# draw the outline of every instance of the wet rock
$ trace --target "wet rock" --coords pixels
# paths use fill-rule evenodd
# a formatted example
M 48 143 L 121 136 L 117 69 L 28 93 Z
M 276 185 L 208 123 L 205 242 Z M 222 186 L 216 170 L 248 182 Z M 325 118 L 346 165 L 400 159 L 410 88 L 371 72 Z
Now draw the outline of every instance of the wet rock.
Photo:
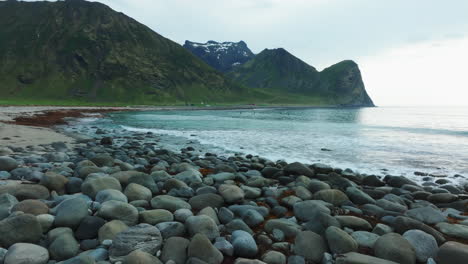
M 342 254 L 337 256 L 335 264 L 398 264 L 398 263 L 392 261 L 374 257 L 354 252 L 350 252 L 348 253 Z
M 105 220 L 99 217 L 95 216 L 86 216 L 80 223 L 75 233 L 76 238 L 80 239 L 81 240 L 86 239 L 90 239 L 94 238 L 98 236 L 98 232 L 99 230 L 106 222 Z
M 126 230 L 129 228 L 125 223 L 119 220 L 113 220 L 108 222 L 101 227 L 98 232 L 98 238 L 101 243 L 105 240 L 113 240 L 116 236 L 117 234 Z
M 173 215 L 170 211 L 163 209 L 156 209 L 152 210 L 149 210 L 143 211 L 139 213 L 139 218 L 141 223 L 146 223 L 151 225 L 155 225 L 162 222 L 166 222 L 173 221 L 174 218 Z
M 67 227 L 58 228 L 51 230 L 48 234 L 48 239 L 50 243 L 49 247 L 49 251 L 52 259 L 59 261 L 68 259 L 73 257 L 77 255 L 79 249 L 79 245 L 73 235 L 73 231 Z
M 224 201 L 228 203 L 232 203 L 241 202 L 244 198 L 244 192 L 242 189 L 235 185 L 225 184 L 221 184 L 218 189 L 219 193 L 224 199 Z
M 11 171 L 17 168 L 18 166 L 18 162 L 14 159 L 10 157 L 4 156 L 0 156 L 0 171 Z
M 439 231 L 449 236 L 457 238 L 468 239 L 468 226 L 457 224 L 441 223 L 437 223 L 436 227 Z
M 285 168 L 284 166 L 283 170 L 286 176 L 287 175 L 303 175 L 309 177 L 313 177 L 315 174 L 313 170 L 303 164 L 298 162 L 288 164 Z
M 301 231 L 301 227 L 299 225 L 292 221 L 285 219 L 271 219 L 266 222 L 264 227 L 266 232 L 271 233 L 274 229 L 278 229 L 282 231 L 285 235 L 287 237 L 294 237 Z
M 84 182 L 81 187 L 83 194 L 87 195 L 92 198 L 94 199 L 99 191 L 108 189 L 112 189 L 120 191 L 122 191 L 122 189 L 119 181 L 113 177 L 109 177 L 105 176 L 107 177 L 88 177 Z
M 127 197 L 120 191 L 112 189 L 105 189 L 107 190 L 102 190 L 98 192 L 96 196 L 95 201 L 101 203 L 101 204 L 111 200 L 118 201 L 122 202 L 127 203 L 128 201 Z
M 375 204 L 376 202 L 374 199 L 367 194 L 361 190 L 355 187 L 348 187 L 346 190 L 346 194 L 350 199 L 352 202 L 358 205 L 369 204 Z
M 327 208 L 322 202 L 318 201 L 310 200 L 306 200 L 308 201 L 304 201 L 296 203 L 295 203 L 293 208 L 294 210 L 294 215 L 300 220 L 305 222 L 315 218 L 316 214 L 320 212 L 327 213 L 325 214 L 330 214 L 330 209 Z
M 353 239 L 357 242 L 360 247 L 362 247 L 373 248 L 375 243 L 380 236 L 374 233 L 372 233 L 365 231 L 356 231 L 351 234 L 351 235 Z
M 65 227 L 69 227 L 73 228 L 77 227 L 80 223 L 88 214 L 88 207 L 87 202 L 83 199 L 78 197 L 74 198 L 68 199 L 60 203 L 57 207 L 52 210 L 55 214 L 54 226 Z
M 364 230 L 368 231 L 372 230 L 372 228 L 371 224 L 367 221 L 361 218 L 353 216 L 335 216 L 335 217 L 343 227 L 348 227 L 355 230 Z
M 446 222 L 447 220 L 445 216 L 441 211 L 434 208 L 430 206 L 425 206 L 427 207 L 423 207 L 411 209 L 406 212 L 406 215 L 412 218 L 420 221 L 425 223 L 426 224 L 436 224 L 440 222 Z
M 458 198 L 458 196 L 453 194 L 447 193 L 435 193 L 437 194 L 432 194 L 427 197 L 427 199 L 429 202 L 437 204 L 438 203 L 450 203 L 456 201 Z
M 126 188 L 124 192 L 125 196 L 127 196 L 127 197 L 129 201 L 142 200 L 150 201 L 152 198 L 152 194 L 151 190 L 141 185 L 134 183 L 130 183 Z

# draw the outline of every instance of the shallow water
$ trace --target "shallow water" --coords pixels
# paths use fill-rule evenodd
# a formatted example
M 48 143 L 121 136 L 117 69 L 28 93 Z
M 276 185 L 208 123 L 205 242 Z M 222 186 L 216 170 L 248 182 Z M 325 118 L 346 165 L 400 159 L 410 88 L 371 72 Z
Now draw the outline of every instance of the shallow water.
M 102 125 L 118 126 L 131 131 L 148 131 L 196 140 L 203 144 L 210 144 L 215 152 L 222 153 L 240 152 L 259 155 L 273 160 L 282 159 L 289 161 L 300 161 L 310 163 L 320 162 L 343 168 L 350 168 L 363 173 L 401 175 L 412 176 L 415 171 L 453 176 L 455 174 L 468 175 L 468 108 L 446 107 L 429 108 L 413 107 L 380 107 L 373 108 L 331 109 L 327 108 L 291 109 L 221 110 L 131 112 L 114 113 L 109 115 L 110 120 L 99 120 L 93 121 Z M 332 151 L 321 151 L 322 147 Z

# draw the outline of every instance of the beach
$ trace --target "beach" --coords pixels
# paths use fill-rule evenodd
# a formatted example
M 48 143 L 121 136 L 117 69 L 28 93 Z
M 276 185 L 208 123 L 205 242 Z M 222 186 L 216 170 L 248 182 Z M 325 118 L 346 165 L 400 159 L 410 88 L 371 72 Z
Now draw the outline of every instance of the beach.
M 0 109 L 1 130 L 0 155 L 0 254 L 8 264 L 34 256 L 28 263 L 47 263 L 50 259 L 60 263 L 250 263 L 386 263 L 463 263 L 468 253 L 467 186 L 461 181 L 453 183 L 442 177 L 429 181 L 416 182 L 401 176 L 377 176 L 320 163 L 290 162 L 241 153 L 224 156 L 218 155 L 190 140 L 182 141 L 179 149 L 166 149 L 164 135 L 146 131 L 129 131 L 91 125 L 84 129 L 75 127 L 76 118 L 99 118 L 106 113 L 141 109 L 111 108 L 13 107 Z

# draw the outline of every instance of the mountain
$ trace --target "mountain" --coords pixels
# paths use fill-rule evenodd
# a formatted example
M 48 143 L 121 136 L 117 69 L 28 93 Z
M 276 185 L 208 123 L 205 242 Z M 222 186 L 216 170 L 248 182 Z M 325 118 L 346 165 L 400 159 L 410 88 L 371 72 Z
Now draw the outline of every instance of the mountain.
M 243 64 L 251 59 L 255 56 L 244 41 L 236 42 L 223 42 L 221 43 L 213 41 L 209 41 L 206 43 L 202 43 L 192 42 L 187 40 L 183 46 L 185 48 L 201 59 L 209 65 L 221 72 L 226 72 L 231 70 L 235 67 L 239 65 Z
M 178 44 L 158 34 L 124 14 L 115 11 L 103 4 L 81 0 L 28 2 L 6 1 L 0 3 L 0 100 L 65 101 L 114 103 L 118 102 L 171 104 L 178 103 L 208 101 L 227 102 L 238 99 L 244 92 L 242 87 L 229 81 L 220 73 L 202 61 Z
M 343 61 L 327 68 L 320 72 L 314 68 L 291 54 L 284 49 L 279 48 L 277 49 L 265 49 L 251 60 L 240 66 L 233 69 L 228 75 L 231 79 L 248 87 L 291 94 L 301 95 L 313 98 L 315 103 L 323 105 L 358 106 L 375 106 L 366 92 L 358 65 L 352 61 Z

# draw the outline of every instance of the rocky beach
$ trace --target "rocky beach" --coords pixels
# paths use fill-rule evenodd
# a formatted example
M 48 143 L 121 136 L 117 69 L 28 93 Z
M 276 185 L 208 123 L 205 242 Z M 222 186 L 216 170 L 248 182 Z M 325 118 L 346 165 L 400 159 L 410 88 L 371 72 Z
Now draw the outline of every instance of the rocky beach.
M 416 182 L 401 176 L 380 176 L 364 174 L 319 163 L 309 164 L 271 160 L 249 154 L 217 155 L 198 145 L 182 141 L 179 151 L 164 147 L 164 136 L 149 132 L 112 131 L 97 127 L 87 127 L 85 132 L 66 122 L 72 118 L 97 117 L 109 111 L 133 110 L 125 108 L 38 108 L 15 107 L 0 109 L 0 173 L 0 264 L 44 264 L 48 263 L 81 264 L 106 263 L 225 264 L 303 264 L 308 263 L 335 264 L 435 264 L 465 263 L 468 259 L 468 185 L 460 180 L 455 185 L 444 177 L 419 173 L 421 181 Z

